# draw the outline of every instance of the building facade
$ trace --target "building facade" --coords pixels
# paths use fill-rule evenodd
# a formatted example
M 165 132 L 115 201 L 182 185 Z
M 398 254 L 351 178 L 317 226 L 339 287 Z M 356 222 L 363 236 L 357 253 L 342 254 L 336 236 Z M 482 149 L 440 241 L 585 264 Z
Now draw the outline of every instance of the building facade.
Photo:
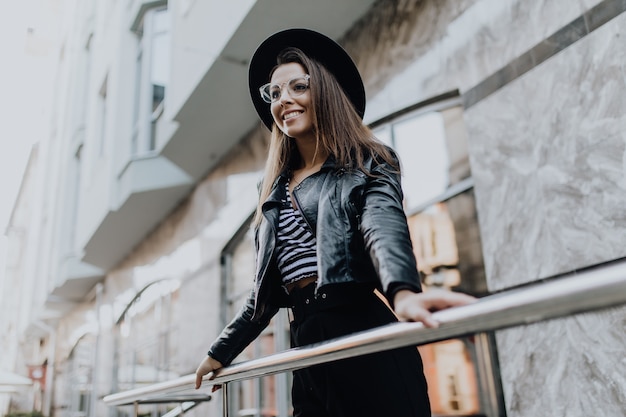
M 247 92 L 247 63 L 257 44 L 269 34 L 287 27 L 310 27 L 337 39 L 355 59 L 365 81 L 368 104 L 364 120 L 380 139 L 396 149 L 401 158 L 406 211 L 419 267 L 426 287 L 446 287 L 480 296 L 624 258 L 626 254 L 626 115 L 626 3 L 622 0 L 547 1 L 495 0 L 356 0 L 301 2 L 254 0 L 67 0 L 54 2 L 63 10 L 50 127 L 33 152 L 7 232 L 11 243 L 2 299 L 4 346 L 9 355 L 0 362 L 6 371 L 38 370 L 33 387 L 0 394 L 0 412 L 35 409 L 50 417 L 132 416 L 130 407 L 109 408 L 100 400 L 105 395 L 192 373 L 223 326 L 233 316 L 251 287 L 254 256 L 250 227 L 269 134 L 258 121 Z M 626 402 L 625 309 L 618 308 L 421 347 L 434 414 L 445 416 L 622 416 Z M 240 382 L 232 388 L 230 409 L 242 416 L 290 416 L 288 374 Z M 288 348 L 288 317 L 281 312 L 237 362 Z M 186 404 L 191 415 L 221 416 L 220 401 L 208 397 Z M 142 415 L 162 416 L 176 404 L 145 404 L 139 409 Z

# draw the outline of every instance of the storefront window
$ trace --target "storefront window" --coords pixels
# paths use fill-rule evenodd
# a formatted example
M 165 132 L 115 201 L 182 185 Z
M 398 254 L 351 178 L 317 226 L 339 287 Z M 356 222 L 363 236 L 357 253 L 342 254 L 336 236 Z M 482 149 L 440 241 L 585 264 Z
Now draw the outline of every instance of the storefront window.
M 458 102 L 448 98 L 438 105 L 431 100 L 427 110 L 417 107 L 396 117 L 386 117 L 384 123 L 374 126 L 375 135 L 397 151 L 403 171 L 402 181 L 405 198 L 404 203 L 413 245 L 425 292 L 430 288 L 446 288 L 479 296 L 487 294 L 487 290 L 478 222 L 461 107 Z M 493 335 L 489 333 L 469 338 L 454 339 L 419 347 L 423 359 L 433 414 L 443 416 L 460 416 L 483 415 L 491 417 L 503 415 L 501 387 L 497 365 L 497 357 Z

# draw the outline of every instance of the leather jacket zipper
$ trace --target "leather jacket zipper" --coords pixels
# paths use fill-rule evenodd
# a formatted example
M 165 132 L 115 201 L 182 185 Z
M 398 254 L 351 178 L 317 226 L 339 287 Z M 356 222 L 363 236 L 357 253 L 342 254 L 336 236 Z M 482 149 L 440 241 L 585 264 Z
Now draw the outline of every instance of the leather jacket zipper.
M 297 196 L 296 191 L 300 189 L 301 185 L 299 184 L 293 189 L 292 196 L 294 201 L 296 205 L 297 210 L 299 211 L 301 216 L 304 220 L 308 227 L 310 232 L 315 236 L 315 232 L 312 227 L 301 208 L 301 206 Z

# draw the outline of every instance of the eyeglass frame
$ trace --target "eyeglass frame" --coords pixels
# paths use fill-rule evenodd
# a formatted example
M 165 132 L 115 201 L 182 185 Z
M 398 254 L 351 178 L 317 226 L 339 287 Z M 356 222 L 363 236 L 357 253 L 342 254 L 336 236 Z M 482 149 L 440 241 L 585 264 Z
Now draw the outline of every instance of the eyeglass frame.
M 288 90 L 290 97 L 297 97 L 303 94 L 310 86 L 310 78 L 311 78 L 309 74 L 304 74 L 304 75 L 293 78 L 285 82 L 278 84 L 267 83 L 259 87 L 259 92 L 263 101 L 269 104 L 275 103 L 282 97 L 283 87 L 285 84 L 289 85 L 292 81 L 297 80 L 303 78 L 306 80 L 306 89 L 296 95 L 288 86 Z M 271 101 L 267 101 L 264 91 L 267 87 L 271 87 L 273 86 L 278 86 L 279 88 L 280 94 L 275 100 Z M 272 100 L 270 94 L 266 95 Z

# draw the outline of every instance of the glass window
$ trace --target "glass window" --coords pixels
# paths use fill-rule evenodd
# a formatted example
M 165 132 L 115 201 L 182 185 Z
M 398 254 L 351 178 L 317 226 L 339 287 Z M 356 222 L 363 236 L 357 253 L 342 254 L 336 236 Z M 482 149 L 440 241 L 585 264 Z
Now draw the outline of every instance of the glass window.
M 98 156 L 103 156 L 105 150 L 106 140 L 107 130 L 106 132 L 107 124 L 107 91 L 108 77 L 106 77 L 101 87 L 99 92 L 98 103 L 99 132 L 98 133 Z
M 169 23 L 167 9 L 162 9 L 154 12 L 151 16 L 153 21 L 152 28 L 151 55 L 152 59 L 151 66 L 150 82 L 152 86 L 153 97 L 152 106 L 152 112 L 160 105 L 164 97 L 165 88 L 168 82 L 170 69 L 169 60 L 170 53 L 169 48 Z
M 424 289 L 439 287 L 466 292 L 477 296 L 486 295 L 487 290 L 479 228 L 461 107 L 453 101 L 439 106 L 430 106 L 428 111 L 418 108 L 411 113 L 404 113 L 396 119 L 387 116 L 385 124 L 374 127 L 375 135 L 395 149 L 402 164 L 402 184 L 405 197 L 404 203 L 412 241 Z M 469 338 L 454 339 L 419 347 L 423 359 L 433 414 L 444 416 L 501 416 L 504 412 L 496 349 L 493 334 L 489 333 Z
M 291 414 L 290 407 L 291 402 L 289 394 L 291 383 L 291 374 L 279 374 L 266 377 L 231 383 L 230 393 L 230 412 L 234 415 L 241 416 L 286 417 Z M 224 255 L 228 260 L 224 263 L 226 270 L 224 276 L 227 291 L 224 308 L 225 312 L 225 321 L 230 320 L 239 310 L 252 289 L 254 272 L 254 261 L 255 257 L 252 230 L 248 228 L 241 236 L 236 236 L 227 248 Z M 281 309 L 261 335 L 237 357 L 237 362 L 266 356 L 289 348 L 289 331 L 287 315 L 285 310 Z
M 430 200 L 443 193 L 449 185 L 449 161 L 445 138 L 445 131 L 442 115 L 438 112 L 432 112 L 424 115 L 406 120 L 393 125 L 392 134 L 392 145 L 396 150 L 401 158 L 403 175 L 403 188 L 405 192 L 405 200 L 407 207 L 413 207 Z
M 158 8 L 147 11 L 137 33 L 138 37 L 138 43 L 135 64 L 135 93 L 133 117 L 133 130 L 131 142 L 131 150 L 133 155 L 138 155 L 155 150 L 157 145 L 157 122 L 163 113 L 166 91 L 170 76 L 170 16 L 167 8 Z
M 179 365 L 175 360 L 180 356 L 175 342 L 179 337 L 179 326 L 173 325 L 173 318 L 178 298 L 178 286 L 176 280 L 163 280 L 150 283 L 138 293 L 127 306 L 117 324 L 116 333 L 116 346 L 115 363 L 113 369 L 113 379 L 116 391 L 123 391 L 159 382 L 166 381 L 179 377 Z M 168 410 L 169 404 L 146 404 L 141 406 L 140 413 L 151 413 L 162 414 Z M 121 407 L 118 412 L 123 413 Z
M 77 343 L 72 350 L 69 356 L 66 370 L 68 374 L 66 389 L 67 389 L 66 395 L 69 412 L 72 417 L 83 417 L 88 415 L 93 380 L 93 366 L 95 343 L 95 337 L 90 334 L 85 334 Z
M 141 42 L 138 48 L 135 65 L 134 95 L 133 108 L 133 124 L 131 144 L 131 151 L 132 155 L 136 155 L 139 151 L 140 147 L 139 141 L 139 137 L 141 125 L 141 95 L 143 63 L 143 50 Z

